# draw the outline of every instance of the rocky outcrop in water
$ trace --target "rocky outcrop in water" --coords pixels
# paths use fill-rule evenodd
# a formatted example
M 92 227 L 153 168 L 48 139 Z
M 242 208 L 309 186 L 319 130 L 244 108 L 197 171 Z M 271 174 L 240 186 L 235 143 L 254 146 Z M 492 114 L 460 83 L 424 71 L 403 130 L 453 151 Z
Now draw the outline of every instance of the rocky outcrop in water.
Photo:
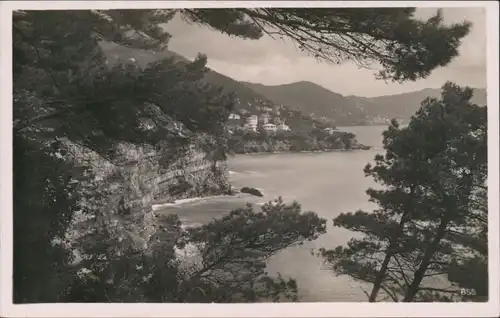
M 264 196 L 261 191 L 255 188 L 245 187 L 244 187 L 240 189 L 240 192 L 243 193 L 251 194 L 252 195 L 262 197 Z

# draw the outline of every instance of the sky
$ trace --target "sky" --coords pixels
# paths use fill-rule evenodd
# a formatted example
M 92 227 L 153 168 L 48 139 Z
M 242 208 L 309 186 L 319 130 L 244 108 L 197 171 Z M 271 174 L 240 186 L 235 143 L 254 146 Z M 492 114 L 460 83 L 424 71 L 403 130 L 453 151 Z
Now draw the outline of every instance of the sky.
M 211 69 L 237 80 L 272 85 L 277 85 L 300 81 L 310 81 L 343 95 L 353 95 L 370 97 L 375 96 L 395 94 L 419 90 L 426 88 L 439 88 L 448 80 L 452 80 L 457 84 L 480 88 L 486 88 L 486 16 L 484 8 L 443 8 L 444 23 L 457 23 L 468 19 L 473 25 L 470 33 L 462 42 L 459 56 L 445 67 L 436 69 L 428 78 L 412 82 L 401 84 L 376 80 L 373 70 L 361 69 L 349 62 L 338 65 L 320 62 L 304 53 L 298 51 L 292 42 L 277 40 L 265 36 L 258 40 L 247 40 L 231 37 L 205 27 L 188 24 L 176 16 L 165 28 L 173 35 L 168 48 L 188 58 L 194 58 L 199 52 L 208 56 L 208 65 Z M 430 8 L 419 8 L 416 13 L 417 17 L 425 18 L 435 13 L 436 9 Z

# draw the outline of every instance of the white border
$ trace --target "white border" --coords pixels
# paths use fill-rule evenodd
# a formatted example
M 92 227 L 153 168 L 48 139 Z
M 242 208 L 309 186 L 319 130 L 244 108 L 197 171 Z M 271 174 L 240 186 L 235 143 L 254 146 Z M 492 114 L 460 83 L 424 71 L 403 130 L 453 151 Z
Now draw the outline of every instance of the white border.
M 499 123 L 498 86 L 499 53 L 498 38 L 499 6 L 497 1 L 355 1 L 2 1 L 0 5 L 1 9 L 0 22 L 2 20 L 0 37 L 2 50 L 0 51 L 1 65 L 0 81 L 1 85 L 0 130 L 0 140 L 3 150 L 0 154 L 1 163 L 0 202 L 2 207 L 0 241 L 1 263 L 0 316 L 13 317 L 130 317 L 134 316 L 145 317 L 284 317 L 425 317 L 492 317 L 500 315 L 499 270 L 499 147 Z M 315 7 L 347 6 L 356 7 L 400 6 L 421 7 L 485 7 L 487 15 L 487 60 L 488 64 L 487 79 L 488 118 L 489 206 L 489 289 L 490 301 L 486 303 L 429 303 L 425 304 L 405 303 L 386 304 L 352 303 L 235 304 L 67 304 L 13 305 L 11 300 L 12 276 L 12 187 L 12 133 L 11 129 L 12 107 L 12 68 L 11 13 L 13 9 L 67 9 L 156 8 L 209 7 L 250 7 L 248 6 Z

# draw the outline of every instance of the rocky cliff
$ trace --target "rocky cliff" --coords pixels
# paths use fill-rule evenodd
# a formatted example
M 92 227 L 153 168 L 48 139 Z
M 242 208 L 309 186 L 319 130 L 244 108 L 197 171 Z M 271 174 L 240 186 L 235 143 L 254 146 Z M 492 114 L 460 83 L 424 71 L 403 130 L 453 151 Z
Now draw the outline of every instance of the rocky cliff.
M 82 182 L 82 189 L 90 194 L 91 200 L 84 202 L 84 206 L 89 207 L 88 211 L 82 210 L 74 220 L 73 225 L 67 236 L 67 240 L 75 249 L 77 258 L 81 259 L 84 250 L 99 242 L 98 228 L 105 227 L 109 236 L 121 243 L 123 249 L 148 249 L 149 240 L 158 228 L 158 222 L 151 205 L 185 198 L 227 193 L 229 188 L 226 162 L 214 160 L 196 142 L 178 148 L 166 164 L 162 151 L 127 145 L 120 145 L 118 151 L 120 155 L 119 163 L 111 163 L 84 148 L 69 144 L 67 148 L 72 148 L 73 156 L 83 165 L 92 166 L 93 181 Z

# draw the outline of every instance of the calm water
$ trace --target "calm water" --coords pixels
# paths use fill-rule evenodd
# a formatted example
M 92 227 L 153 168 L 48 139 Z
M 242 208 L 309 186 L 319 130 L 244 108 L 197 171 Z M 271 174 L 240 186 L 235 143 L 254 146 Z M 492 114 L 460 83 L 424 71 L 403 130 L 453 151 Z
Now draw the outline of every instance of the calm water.
M 168 208 L 168 212 L 177 213 L 185 223 L 197 224 L 207 222 L 234 207 L 243 205 L 245 201 L 256 203 L 264 202 L 282 196 L 285 201 L 296 200 L 302 205 L 303 209 L 313 211 L 328 220 L 328 232 L 317 240 L 298 247 L 293 247 L 281 252 L 270 260 L 268 264 L 269 273 L 278 272 L 285 276 L 291 276 L 297 280 L 302 301 L 367 301 L 360 284 L 342 276 L 338 277 L 324 266 L 319 258 L 311 255 L 311 248 L 332 247 L 345 243 L 353 236 L 352 232 L 339 228 L 334 228 L 332 219 L 341 213 L 360 209 L 373 210 L 373 205 L 369 203 L 365 190 L 369 187 L 377 185 L 370 179 L 364 176 L 363 169 L 368 162 L 372 161 L 375 154 L 381 152 L 382 140 L 381 134 L 386 126 L 343 127 L 340 129 L 355 133 L 359 142 L 376 148 L 372 150 L 366 151 L 318 153 L 254 155 L 240 155 L 229 159 L 232 184 L 237 187 L 246 186 L 262 189 L 265 194 L 264 198 L 253 197 L 212 199 Z

